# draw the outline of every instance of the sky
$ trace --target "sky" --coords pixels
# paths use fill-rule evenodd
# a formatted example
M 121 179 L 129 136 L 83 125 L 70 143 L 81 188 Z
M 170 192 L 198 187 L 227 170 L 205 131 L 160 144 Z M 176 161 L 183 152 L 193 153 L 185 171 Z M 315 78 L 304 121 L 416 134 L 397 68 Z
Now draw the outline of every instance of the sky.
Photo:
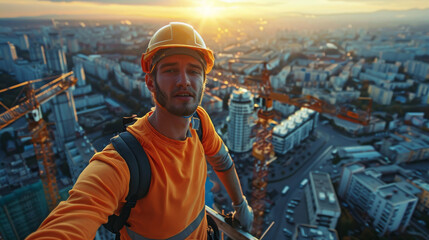
M 429 8 L 429 0 L 127 0 L 47 0 L 0 0 L 0 18 L 27 17 L 50 15 L 60 15 L 87 16 L 109 18 L 152 18 L 169 19 L 173 18 L 188 19 L 202 18 L 213 19 L 225 19 L 233 17 L 248 18 L 276 18 L 287 15 L 300 14 L 321 14 L 360 13 L 373 12 L 383 10 L 406 10 L 415 8 L 420 9 Z

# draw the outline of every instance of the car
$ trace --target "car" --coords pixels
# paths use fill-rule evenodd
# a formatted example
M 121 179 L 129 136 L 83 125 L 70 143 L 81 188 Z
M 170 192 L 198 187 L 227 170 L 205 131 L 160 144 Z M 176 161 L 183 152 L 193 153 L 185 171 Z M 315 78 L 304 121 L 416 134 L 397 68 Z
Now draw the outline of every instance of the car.
M 292 236 L 292 232 L 286 228 L 283 228 L 283 232 L 286 236 L 291 237 Z
M 291 217 L 285 220 L 287 221 L 287 222 L 291 224 L 292 224 L 296 223 L 294 222 L 294 218 L 292 217 Z
M 286 209 L 288 210 L 285 212 L 292 214 L 294 214 L 294 210 L 290 209 Z
M 287 220 L 291 218 L 292 216 L 288 214 L 286 214 L 285 217 Z
M 294 203 L 289 203 L 288 206 L 290 208 L 294 208 L 298 205 L 292 204 Z

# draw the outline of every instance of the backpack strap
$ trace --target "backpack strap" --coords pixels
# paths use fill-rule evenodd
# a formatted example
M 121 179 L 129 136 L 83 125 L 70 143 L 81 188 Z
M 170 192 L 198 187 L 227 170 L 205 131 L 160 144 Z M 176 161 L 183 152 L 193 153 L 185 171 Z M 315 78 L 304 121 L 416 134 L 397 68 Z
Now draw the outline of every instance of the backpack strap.
M 132 134 L 126 131 L 111 139 L 112 144 L 116 150 L 126 162 L 130 172 L 129 191 L 126 198 L 126 202 L 121 211 L 119 216 L 113 214 L 109 216 L 108 221 L 104 226 L 110 231 L 116 234 L 116 239 L 120 239 L 120 231 L 125 225 L 129 226 L 130 225 L 126 222 L 130 214 L 131 210 L 135 205 L 137 200 L 146 196 L 150 187 L 151 177 L 151 169 L 147 155 L 139 142 Z
M 196 110 L 194 114 L 193 113 L 192 124 L 192 128 L 195 129 L 199 138 L 200 142 L 202 142 L 203 136 L 203 132 L 202 127 L 203 129 L 200 118 Z

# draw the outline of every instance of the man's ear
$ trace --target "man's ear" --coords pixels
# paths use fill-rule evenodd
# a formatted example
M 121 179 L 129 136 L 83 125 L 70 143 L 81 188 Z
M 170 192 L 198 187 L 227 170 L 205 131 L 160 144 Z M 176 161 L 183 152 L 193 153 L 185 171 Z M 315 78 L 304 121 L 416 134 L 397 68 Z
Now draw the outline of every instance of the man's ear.
M 145 81 L 146 85 L 149 90 L 149 91 L 154 92 L 154 84 L 152 76 L 150 74 L 146 74 L 145 77 Z

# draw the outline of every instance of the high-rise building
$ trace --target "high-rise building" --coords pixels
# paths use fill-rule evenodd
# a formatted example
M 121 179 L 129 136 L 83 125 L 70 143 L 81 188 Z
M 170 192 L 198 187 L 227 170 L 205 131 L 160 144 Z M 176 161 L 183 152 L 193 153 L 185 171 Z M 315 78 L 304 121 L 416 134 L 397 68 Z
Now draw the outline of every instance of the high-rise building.
M 30 60 L 34 62 L 39 62 L 43 64 L 47 64 L 44 45 L 38 44 L 33 44 L 35 45 L 31 45 L 31 46 L 29 49 Z
M 247 89 L 240 88 L 240 89 L 233 91 L 229 103 L 229 115 L 227 119 L 228 127 L 228 139 L 227 143 L 229 149 L 235 152 L 246 152 L 252 149 L 252 141 L 250 138 L 251 130 L 253 123 L 251 119 L 253 112 L 254 103 L 253 100 L 253 96 Z
M 38 228 L 40 224 L 49 213 L 47 204 L 44 193 L 42 182 L 40 180 L 34 183 L 29 184 L 13 191 L 13 192 L 0 196 L 0 234 L 3 239 L 23 239 Z
M 86 77 L 84 69 L 82 64 L 80 62 L 73 67 L 74 76 L 77 78 L 77 84 L 75 85 L 79 86 L 77 87 L 86 85 Z
M 61 73 L 65 73 L 67 70 L 67 62 L 66 57 L 64 51 L 60 48 L 51 48 L 53 49 L 48 49 L 46 52 L 47 64 L 49 69 L 55 72 Z
M 309 177 L 309 184 L 306 185 L 305 192 L 308 214 L 309 222 L 311 225 L 320 226 L 332 229 L 335 229 L 339 218 L 341 214 L 341 211 L 335 191 L 328 173 L 317 172 L 310 172 Z
M 70 53 L 74 53 L 79 52 L 80 49 L 78 41 L 73 33 L 70 33 L 66 35 L 67 52 L 68 51 Z
M 0 43 L 0 69 L 5 71 L 9 73 L 13 73 L 14 69 L 14 61 L 18 58 L 17 55 L 15 47 L 12 43 L 8 42 L 6 43 Z
M 23 50 L 28 50 L 29 48 L 29 40 L 27 34 L 22 34 L 18 35 L 18 44 L 17 44 L 20 49 Z
M 56 131 L 55 131 L 57 147 L 62 150 L 65 143 L 76 139 L 76 134 L 78 127 L 78 123 L 76 110 L 73 95 L 70 88 L 68 90 L 61 94 L 53 98 L 51 102 L 51 107 L 53 111 L 55 122 L 56 127 Z

